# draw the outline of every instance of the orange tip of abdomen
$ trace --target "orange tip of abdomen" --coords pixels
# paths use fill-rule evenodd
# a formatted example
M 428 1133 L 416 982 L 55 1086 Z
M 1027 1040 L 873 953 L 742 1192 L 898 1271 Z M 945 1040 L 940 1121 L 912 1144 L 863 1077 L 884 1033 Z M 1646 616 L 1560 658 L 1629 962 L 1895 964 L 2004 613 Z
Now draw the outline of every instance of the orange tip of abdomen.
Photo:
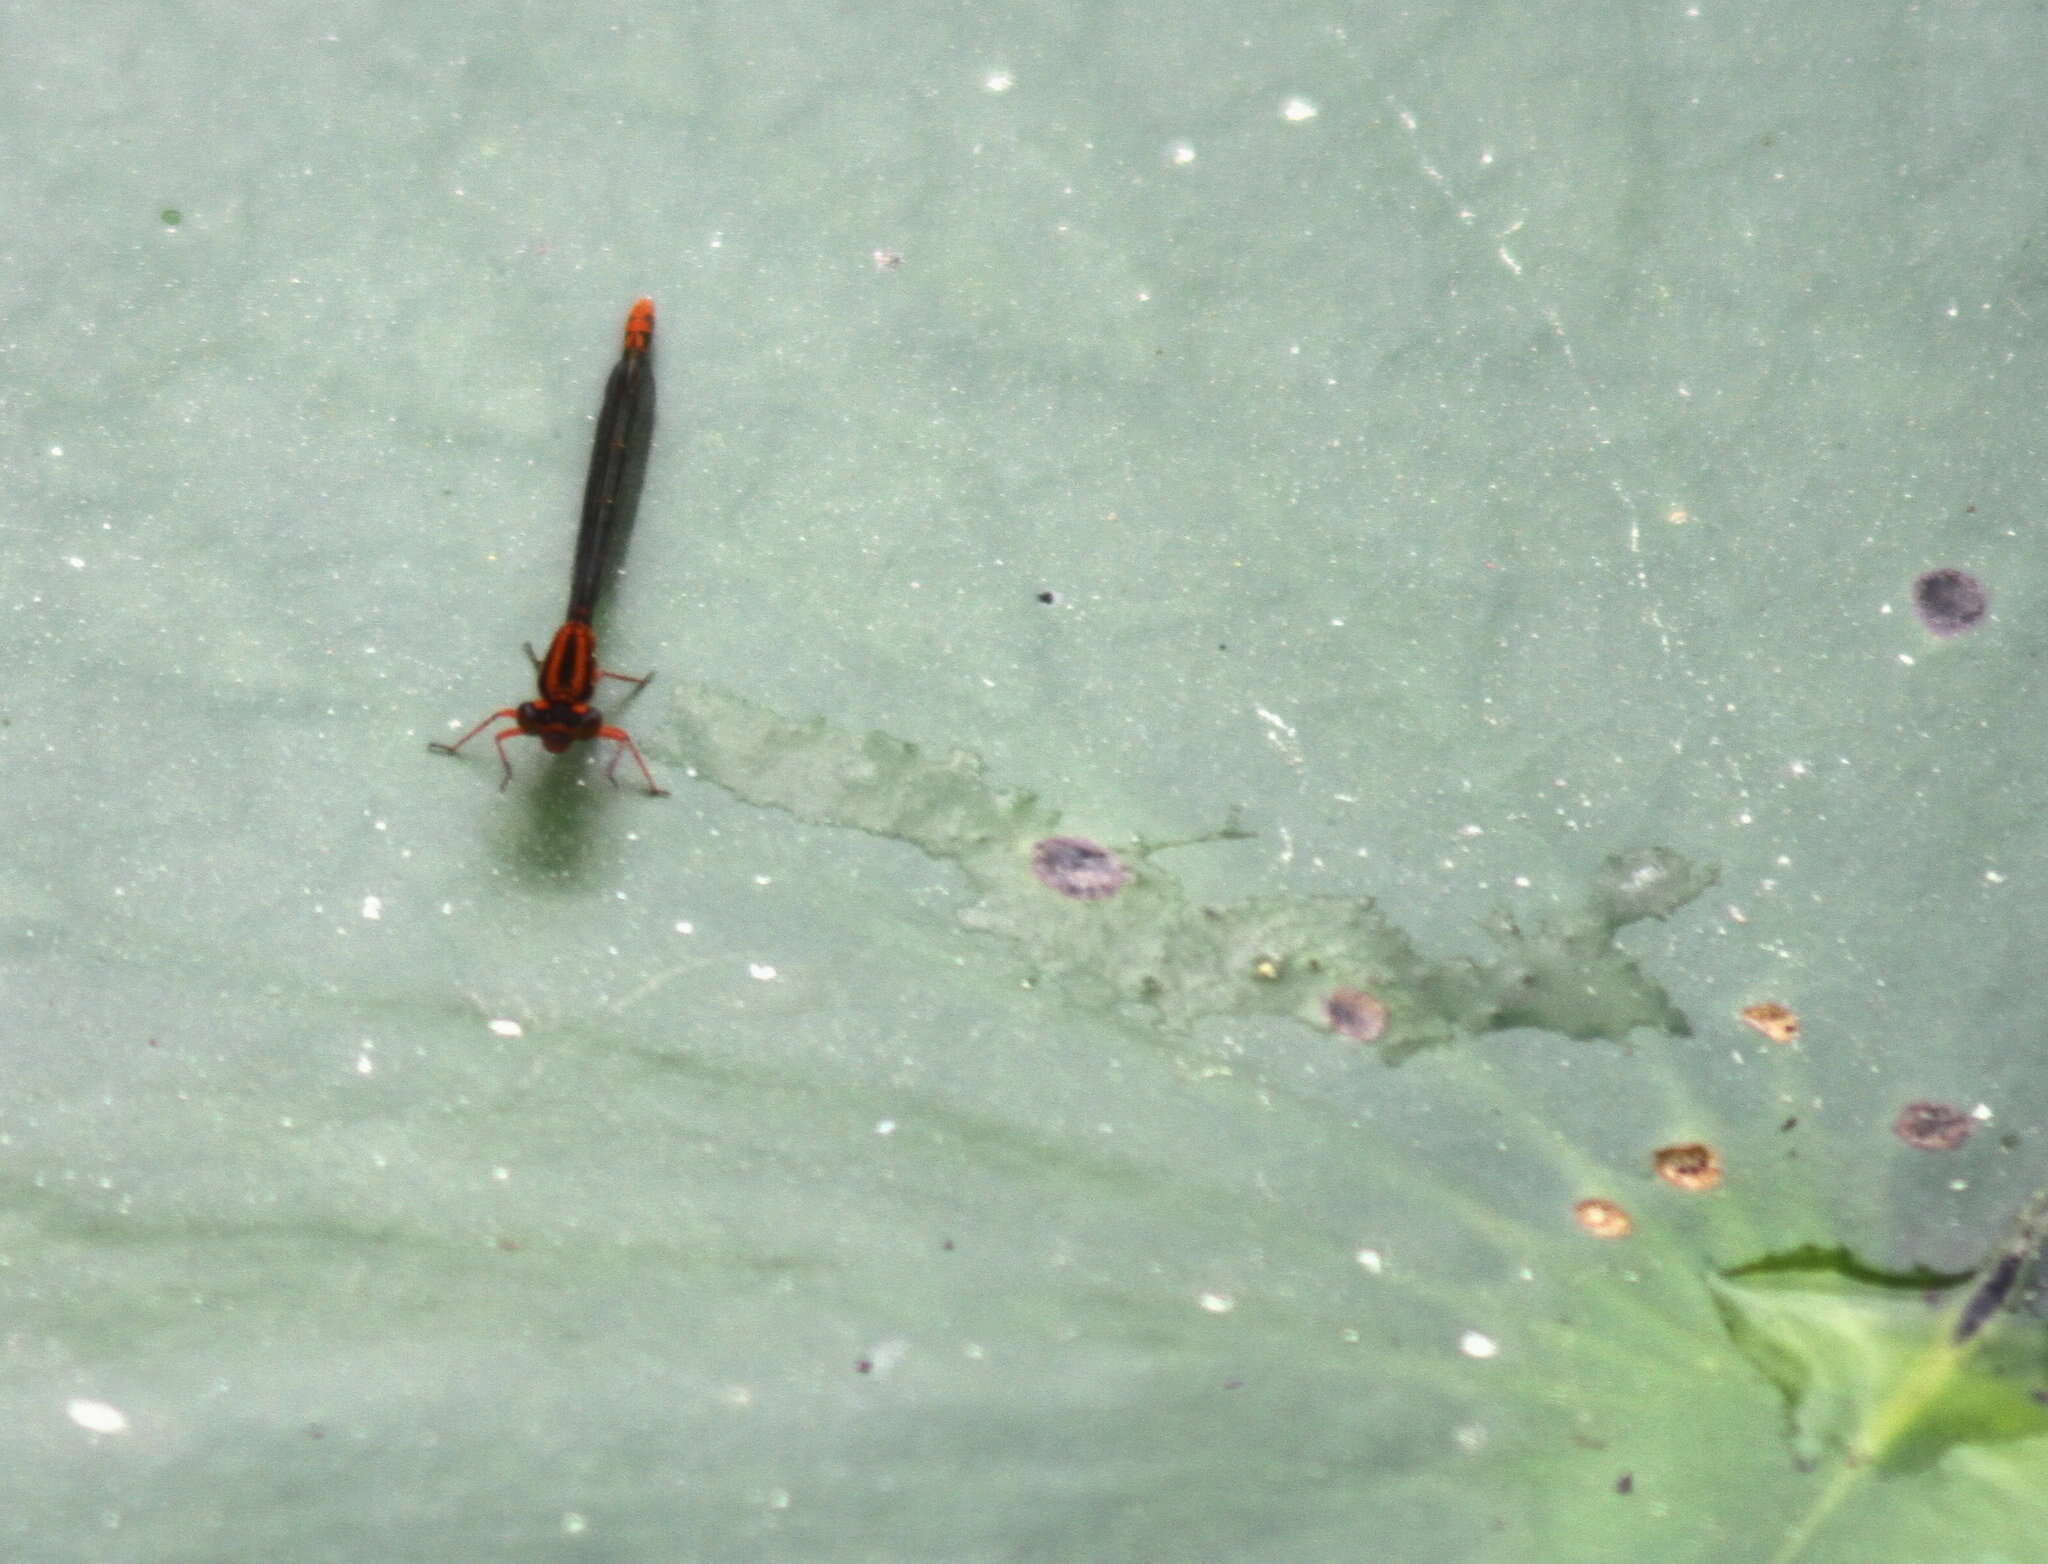
M 625 325 L 624 342 L 626 351 L 646 351 L 651 341 L 654 327 L 655 307 L 651 298 L 642 297 L 632 306 Z

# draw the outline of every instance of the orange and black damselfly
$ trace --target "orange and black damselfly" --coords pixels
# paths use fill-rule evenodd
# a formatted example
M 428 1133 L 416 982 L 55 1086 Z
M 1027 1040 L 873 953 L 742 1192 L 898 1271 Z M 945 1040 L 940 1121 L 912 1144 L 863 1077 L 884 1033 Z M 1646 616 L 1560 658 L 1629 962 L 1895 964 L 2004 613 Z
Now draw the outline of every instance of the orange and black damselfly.
M 619 760 L 630 752 L 654 796 L 664 796 L 632 738 L 621 728 L 607 724 L 591 702 L 599 681 L 605 677 L 643 687 L 652 676 L 622 675 L 599 666 L 592 622 L 599 594 L 608 577 L 634 463 L 636 441 L 651 410 L 654 386 L 649 358 L 654 325 L 654 303 L 645 297 L 635 302 L 626 321 L 622 354 L 608 381 L 597 424 L 576 547 L 568 608 L 544 658 L 534 658 L 539 698 L 493 712 L 454 744 L 431 743 L 433 750 L 451 755 L 498 720 L 511 722 L 493 736 L 504 770 L 501 791 L 514 774 L 504 747 L 508 739 L 533 735 L 549 753 L 561 753 L 578 741 L 604 739 L 617 745 L 606 773 L 613 782 Z

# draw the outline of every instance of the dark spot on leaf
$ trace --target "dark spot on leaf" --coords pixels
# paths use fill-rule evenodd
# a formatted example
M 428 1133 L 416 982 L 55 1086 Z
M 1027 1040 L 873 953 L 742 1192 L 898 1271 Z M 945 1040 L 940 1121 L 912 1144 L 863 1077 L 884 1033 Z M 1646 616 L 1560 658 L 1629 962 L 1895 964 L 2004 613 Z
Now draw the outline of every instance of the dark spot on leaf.
M 1076 837 L 1055 836 L 1039 840 L 1031 850 L 1032 871 L 1043 884 L 1064 896 L 1085 901 L 1103 900 L 1113 896 L 1130 880 L 1130 871 L 1110 850 L 1090 840 Z
M 1627 1496 L 1633 1492 L 1634 1482 L 1632 1473 L 1625 1472 L 1618 1477 L 1614 1486 L 1615 1492 L 1619 1495 Z
M 1335 990 L 1326 998 L 1324 1006 L 1325 1016 L 1332 1029 L 1361 1043 L 1369 1044 L 1377 1041 L 1386 1031 L 1389 1017 L 1386 1007 L 1372 994 L 1357 988 L 1343 987 Z
M 1928 1101 L 1915 1101 L 1901 1109 L 1893 1124 L 1893 1133 L 1906 1144 L 1927 1151 L 1953 1151 L 1965 1143 L 1975 1127 L 1974 1121 L 1966 1114 L 1950 1105 Z
M 1982 583 L 1968 572 L 1953 568 L 1941 568 L 1923 573 L 1913 584 L 1913 597 L 1916 609 L 1927 629 L 1936 636 L 1946 638 L 1958 635 L 1976 626 L 1988 612 L 1988 596 Z
M 1042 590 L 1037 595 L 1037 601 L 1042 604 L 1056 605 L 1059 601 L 1058 593 L 1050 590 Z

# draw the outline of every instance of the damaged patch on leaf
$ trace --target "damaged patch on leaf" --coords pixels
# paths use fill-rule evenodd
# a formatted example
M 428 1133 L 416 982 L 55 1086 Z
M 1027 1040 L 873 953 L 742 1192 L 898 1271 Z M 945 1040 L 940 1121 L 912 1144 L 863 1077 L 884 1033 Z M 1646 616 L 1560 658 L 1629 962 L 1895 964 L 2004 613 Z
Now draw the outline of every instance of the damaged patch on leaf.
M 672 696 L 675 740 L 666 747 L 696 775 L 746 803 L 781 810 L 803 820 L 893 838 L 959 867 L 978 896 L 960 915 L 965 926 L 1003 938 L 1078 1007 L 1150 1012 L 1157 1024 L 1179 1035 L 1203 1017 L 1268 1015 L 1356 1035 L 1329 1007 L 1333 993 L 1368 994 L 1386 1017 L 1377 1052 L 1390 1064 L 1464 1033 L 1533 1026 L 1577 1038 L 1624 1039 L 1639 1026 L 1689 1036 L 1688 1020 L 1614 939 L 1619 930 L 1639 920 L 1666 917 L 1701 894 L 1716 874 L 1665 848 L 1647 848 L 1608 857 L 1579 907 L 1523 927 L 1503 912 L 1482 925 L 1499 950 L 1490 961 L 1428 958 L 1365 897 L 1273 895 L 1220 905 L 1198 904 L 1149 857 L 1164 846 L 1099 843 L 1058 833 L 1059 812 L 1028 792 L 991 786 L 969 753 L 934 755 L 885 734 L 848 732 L 817 720 L 795 722 L 709 686 L 681 681 Z M 1084 900 L 1074 888 L 1046 896 L 1050 868 L 1097 869 L 1113 863 L 1116 885 L 1097 873 Z

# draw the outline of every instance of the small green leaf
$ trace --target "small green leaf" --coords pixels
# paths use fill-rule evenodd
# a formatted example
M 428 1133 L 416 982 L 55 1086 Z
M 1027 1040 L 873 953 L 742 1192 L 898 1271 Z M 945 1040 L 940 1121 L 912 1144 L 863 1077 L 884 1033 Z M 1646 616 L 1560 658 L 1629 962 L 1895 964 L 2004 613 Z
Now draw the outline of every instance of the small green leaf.
M 1787 1404 L 1794 1450 L 1804 1464 L 1838 1456 L 1841 1464 L 1775 1558 L 1792 1560 L 1866 1474 L 1886 1476 L 1923 1470 L 1959 1446 L 1994 1446 L 2048 1434 L 2048 1352 L 2044 1354 L 2038 1320 L 2021 1329 L 2000 1330 L 2006 1294 L 1988 1298 L 1983 1284 L 1963 1286 L 1981 1275 L 2003 1285 L 2018 1269 L 2009 1265 L 2009 1239 L 1981 1272 L 1955 1275 L 1925 1271 L 1885 1272 L 1840 1249 L 1811 1247 L 1763 1258 L 1708 1279 L 1713 1302 L 1735 1346 L 1779 1389 Z

